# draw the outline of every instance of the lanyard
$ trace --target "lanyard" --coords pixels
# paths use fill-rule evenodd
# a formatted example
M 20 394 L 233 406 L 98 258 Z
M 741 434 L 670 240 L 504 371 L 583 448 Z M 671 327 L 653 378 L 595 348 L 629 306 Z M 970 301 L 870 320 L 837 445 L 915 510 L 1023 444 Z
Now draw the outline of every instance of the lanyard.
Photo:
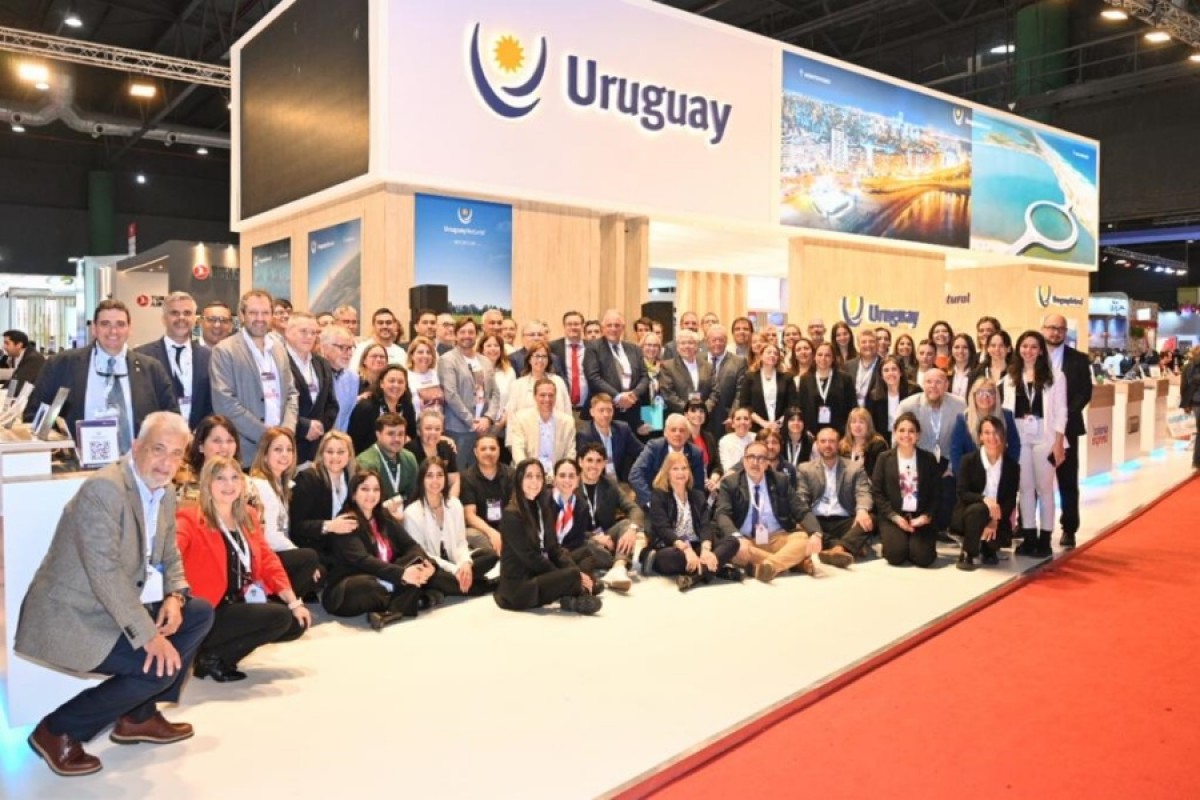
M 931 409 L 930 418 L 930 427 L 936 444 L 940 438 L 940 432 L 942 428 L 944 408 L 940 406 L 935 417 Z
M 828 405 L 827 399 L 830 389 L 832 381 L 832 373 L 825 378 L 824 384 L 819 376 L 814 376 L 815 381 L 818 388 L 818 392 L 821 398 L 822 405 Z
M 588 505 L 589 513 L 590 513 L 593 524 L 596 524 L 596 507 L 594 501 L 587 491 L 587 487 L 585 484 L 582 488 L 582 492 Z M 598 497 L 598 490 L 599 484 L 595 485 L 594 489 Z
M 400 468 L 400 463 L 398 458 L 396 461 L 396 465 L 394 469 L 389 467 L 387 458 L 377 444 L 372 446 L 377 452 L 380 457 L 381 464 L 394 491 L 398 491 L 399 486 Z
M 249 543 L 239 531 L 239 535 L 235 537 L 222 521 L 220 527 L 223 535 L 236 552 L 241 568 L 242 573 L 249 574 L 251 570 L 251 556 Z
M 1028 415 L 1033 415 L 1033 404 L 1038 391 L 1034 382 L 1022 382 L 1029 405 Z
M 331 518 L 336 517 L 341 511 L 346 499 L 347 489 L 344 473 L 341 476 L 330 476 L 332 501 L 333 508 Z
M 370 524 L 371 533 L 376 545 L 377 552 L 381 560 L 391 563 L 392 556 L 390 543 L 384 535 L 380 532 L 378 525 L 373 519 Z
M 802 442 L 794 442 L 788 441 L 788 461 L 794 466 L 799 466 L 799 458 L 803 451 Z

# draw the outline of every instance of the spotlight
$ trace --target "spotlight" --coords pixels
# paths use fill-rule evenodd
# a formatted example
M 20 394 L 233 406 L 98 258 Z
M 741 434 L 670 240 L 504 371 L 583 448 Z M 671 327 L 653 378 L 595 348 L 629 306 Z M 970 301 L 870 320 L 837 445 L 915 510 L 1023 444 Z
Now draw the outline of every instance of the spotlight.
M 1144 37 L 1147 42 L 1157 44 L 1169 41 L 1171 38 L 1170 34 L 1165 31 L 1159 30 L 1147 32 Z
M 129 91 L 130 96 L 140 98 L 154 98 L 157 93 L 157 88 L 152 84 L 139 82 L 135 82 L 130 84 Z
M 26 130 L 24 126 L 17 122 L 13 122 L 11 125 L 11 132 L 19 134 L 24 133 Z
M 23 62 L 18 67 L 18 75 L 21 80 L 31 83 L 38 84 L 48 84 L 49 78 L 49 71 L 46 65 L 29 62 Z
M 209 154 L 208 148 L 204 147 L 198 147 L 196 151 L 197 155 L 205 156 Z
M 66 15 L 63 21 L 66 26 L 71 28 L 78 29 L 83 27 L 83 20 L 76 14 L 72 12 Z
M 144 185 L 147 181 L 146 176 L 141 173 L 136 175 L 135 181 L 140 185 Z
M 1100 16 L 1107 21 L 1114 21 L 1112 22 L 1124 21 L 1128 19 L 1128 14 L 1124 11 L 1117 9 L 1109 9 L 1101 11 Z
M 1010 43 L 1006 43 L 991 48 L 989 52 L 992 54 L 997 55 L 1009 54 L 1015 52 L 1015 45 Z

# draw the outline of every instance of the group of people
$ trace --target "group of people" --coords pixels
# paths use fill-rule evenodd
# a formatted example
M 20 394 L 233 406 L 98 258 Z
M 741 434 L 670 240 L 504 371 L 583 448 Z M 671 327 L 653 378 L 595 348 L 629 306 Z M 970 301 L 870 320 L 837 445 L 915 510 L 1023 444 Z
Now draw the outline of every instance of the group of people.
M 637 321 L 638 343 L 627 341 L 624 316 L 609 309 L 590 340 L 584 315 L 568 311 L 557 340 L 537 321 L 518 328 L 494 310 L 478 321 L 420 311 L 410 341 L 399 343 L 399 322 L 388 308 L 372 314 L 372 335 L 358 340 L 354 308 L 312 315 L 255 289 L 239 302 L 240 328 L 210 345 L 193 339 L 197 304 L 184 293 L 171 294 L 163 306 L 164 335 L 132 350 L 129 312 L 118 301 L 101 301 L 93 318 L 94 343 L 50 359 L 37 382 L 37 399 L 69 386 L 65 420 L 116 419 L 123 458 L 95 473 L 63 511 L 53 541 L 23 603 L 16 633 L 17 652 L 59 667 L 113 676 L 47 715 L 29 741 L 55 773 L 78 776 L 101 768 L 82 745 L 113 722 L 114 741 L 167 743 L 191 736 L 191 727 L 163 719 L 155 703 L 177 699 L 185 673 L 222 682 L 242 680 L 241 661 L 258 647 L 304 636 L 317 603 L 332 617 L 363 617 L 376 631 L 436 607 L 448 597 L 490 595 L 501 609 L 557 608 L 586 615 L 601 610 L 603 591 L 628 592 L 638 576 L 669 575 L 682 592 L 715 580 L 769 582 L 788 572 L 814 574 L 819 562 L 843 569 L 872 555 L 876 538 L 888 564 L 933 565 L 938 537 L 961 536 L 960 568 L 996 562 L 999 549 L 1022 537 L 1021 554 L 1049 556 L 1058 488 L 1065 547 L 1079 527 L 1076 446 L 1091 385 L 1087 358 L 1064 344 L 1066 322 L 1054 314 L 1013 341 L 994 318 L 980 319 L 977 341 L 939 321 L 915 348 L 909 336 L 836 324 L 827 342 L 823 323 L 756 333 L 748 317 L 732 321 L 732 342 L 714 314 L 683 313 L 675 339 L 663 346 L 647 320 Z M 661 431 L 648 424 L 644 408 L 662 406 Z

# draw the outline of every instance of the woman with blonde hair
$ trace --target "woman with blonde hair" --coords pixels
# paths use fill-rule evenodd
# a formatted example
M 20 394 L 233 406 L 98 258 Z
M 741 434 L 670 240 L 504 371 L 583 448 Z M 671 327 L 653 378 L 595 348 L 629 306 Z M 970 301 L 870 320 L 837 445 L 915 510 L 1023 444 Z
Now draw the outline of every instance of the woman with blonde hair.
M 978 436 L 979 422 L 986 416 L 996 416 L 1005 429 L 1006 452 L 1014 461 L 1019 462 L 1021 447 L 1014 416 L 1010 410 L 1001 407 L 998 384 L 989 377 L 979 377 L 974 381 L 966 396 L 966 410 L 956 417 L 952 432 L 950 453 L 951 467 L 957 476 L 959 466 L 964 456 L 977 450 L 979 446 Z
M 839 452 L 841 456 L 862 464 L 866 475 L 873 476 L 875 464 L 879 456 L 889 448 L 887 441 L 875 431 L 871 413 L 866 408 L 853 408 L 848 415 L 845 433 L 839 444 Z
M 309 547 L 317 551 L 327 568 L 330 562 L 330 550 L 328 536 L 350 534 L 357 528 L 357 522 L 353 516 L 341 513 L 346 501 L 349 482 L 356 470 L 352 441 L 347 433 L 332 430 L 323 437 L 318 447 L 312 466 L 297 475 L 289 503 L 289 531 L 291 540 L 303 547 Z
M 247 502 L 259 512 L 263 532 L 268 545 L 279 558 L 297 595 L 303 598 L 318 588 L 323 577 L 318 553 L 313 548 L 299 547 L 289 538 L 289 509 L 296 468 L 295 442 L 291 430 L 281 427 L 271 427 L 264 432 L 250 470 L 247 488 Z
M 212 677 L 217 682 L 237 681 L 247 677 L 236 665 L 260 645 L 299 638 L 311 623 L 311 615 L 295 593 L 281 564 L 266 543 L 257 512 L 246 503 L 246 481 L 239 462 L 230 457 L 216 456 L 206 462 L 199 479 L 199 505 L 179 510 L 176 515 L 177 542 L 191 593 L 207 600 L 214 606 L 214 624 L 197 653 L 193 668 L 196 678 Z M 267 602 L 270 596 L 278 596 L 286 605 Z
M 437 348 L 433 341 L 424 336 L 417 336 L 408 344 L 408 384 L 414 416 L 418 415 L 426 408 L 442 409 L 444 405 L 444 394 L 437 371 Z

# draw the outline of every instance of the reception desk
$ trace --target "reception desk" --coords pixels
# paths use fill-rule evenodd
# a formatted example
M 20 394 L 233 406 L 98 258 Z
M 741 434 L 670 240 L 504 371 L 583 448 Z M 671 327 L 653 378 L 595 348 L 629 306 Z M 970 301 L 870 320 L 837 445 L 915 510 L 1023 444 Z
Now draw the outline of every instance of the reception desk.
M 1142 422 L 1144 411 L 1145 385 L 1140 381 L 1117 381 L 1112 384 L 1115 389 L 1113 455 L 1113 465 L 1119 465 L 1142 455 Z
M 9 726 L 18 727 L 35 723 L 44 715 L 85 688 L 99 682 L 36 663 L 16 654 L 13 648 L 21 603 L 50 543 L 62 509 L 77 492 L 88 473 L 51 474 L 51 450 L 65 447 L 63 442 L 36 441 L 0 443 L 0 500 L 2 511 L 5 639 L 7 666 L 4 684 Z
M 1112 383 L 1094 385 L 1090 402 L 1085 411 L 1086 435 L 1080 439 L 1080 471 L 1084 478 L 1109 471 L 1113 465 L 1113 441 L 1114 437 L 1113 422 L 1116 390 Z
M 1168 411 L 1168 396 L 1170 385 L 1168 377 L 1160 377 L 1143 380 L 1144 389 L 1141 452 L 1150 452 L 1166 445 L 1170 438 L 1167 432 L 1165 422 Z

